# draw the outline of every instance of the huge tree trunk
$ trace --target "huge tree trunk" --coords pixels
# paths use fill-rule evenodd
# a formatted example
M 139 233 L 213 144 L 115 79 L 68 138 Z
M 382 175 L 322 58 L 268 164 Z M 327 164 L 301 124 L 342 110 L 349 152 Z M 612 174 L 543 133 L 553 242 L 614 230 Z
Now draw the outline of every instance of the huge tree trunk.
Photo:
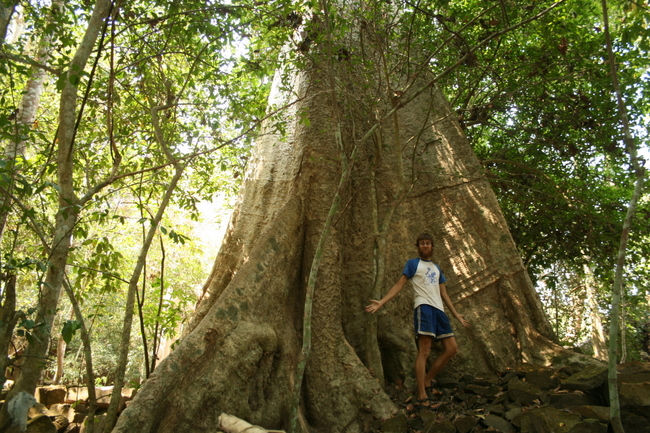
M 222 411 L 267 428 L 288 428 L 295 369 L 301 346 L 304 291 L 316 248 L 341 175 L 343 157 L 360 145 L 352 178 L 341 193 L 343 205 L 327 243 L 315 291 L 312 328 L 313 342 L 302 391 L 301 421 L 317 431 L 364 431 L 373 417 L 388 418 L 397 410 L 369 368 L 365 368 L 368 316 L 364 311 L 376 275 L 384 275 L 381 285 L 386 291 L 399 277 L 405 261 L 416 255 L 414 239 L 425 230 L 436 238 L 435 257 L 448 278 L 447 288 L 460 313 L 474 325 L 468 329 L 455 329 L 461 352 L 442 373 L 447 375 L 493 371 L 524 361 L 547 363 L 562 350 L 552 342 L 552 332 L 484 173 L 445 99 L 430 79 L 398 72 L 396 81 L 386 85 L 385 74 L 374 74 L 366 46 L 357 61 L 335 60 L 332 66 L 315 58 L 311 67 L 293 74 L 292 92 L 299 100 L 285 112 L 285 136 L 278 135 L 269 120 L 257 144 L 235 213 L 190 329 L 174 352 L 159 365 L 120 418 L 114 432 L 164 432 L 217 431 L 217 417 Z M 379 316 L 377 341 L 385 380 L 404 379 L 413 384 L 412 296 L 408 289 L 386 306 Z M 281 93 L 277 76 L 270 103 L 276 106 L 289 102 L 289 93 Z M 336 73 L 336 106 L 332 101 L 331 74 Z M 343 145 L 340 149 L 336 135 L 340 128 Z M 384 235 L 375 231 L 387 221 Z

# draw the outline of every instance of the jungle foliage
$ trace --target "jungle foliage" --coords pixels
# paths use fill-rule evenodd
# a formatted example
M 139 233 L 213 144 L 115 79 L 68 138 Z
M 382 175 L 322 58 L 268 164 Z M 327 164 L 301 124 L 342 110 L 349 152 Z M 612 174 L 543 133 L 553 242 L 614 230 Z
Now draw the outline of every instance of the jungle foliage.
M 172 196 L 172 203 L 157 228 L 157 239 L 149 253 L 137 295 L 142 333 L 133 351 L 141 354 L 144 341 L 149 341 L 147 368 L 143 357 L 132 356 L 132 380 L 155 365 L 151 345 L 174 336 L 208 270 L 214 250 L 205 262 L 197 261 L 202 234 L 192 231 L 192 224 L 201 218 L 198 205 L 220 194 L 235 195 L 260 123 L 274 114 L 265 110 L 270 83 L 280 59 L 299 64 L 319 38 L 317 25 L 309 24 L 316 4 L 278 1 L 197 2 L 112 2 L 86 68 L 69 72 L 95 4 L 84 1 L 67 2 L 60 11 L 48 2 L 2 2 L 0 50 L 0 140 L 6 148 L 24 142 L 24 155 L 7 156 L 0 165 L 0 192 L 2 196 L 1 266 L 4 277 L 3 306 L 8 309 L 9 276 L 16 275 L 16 341 L 49 324 L 35 322 L 34 313 L 56 239 L 56 216 L 72 211 L 60 202 L 57 155 L 61 92 L 68 83 L 78 88 L 74 133 L 72 184 L 81 204 L 69 203 L 79 215 L 73 228 L 65 279 L 83 309 L 93 340 L 97 380 L 110 382 L 119 340 L 119 322 L 129 279 L 144 238 L 174 173 L 172 161 L 182 164 L 183 174 Z M 567 305 L 582 305 L 586 263 L 596 275 L 600 315 L 606 316 L 621 225 L 634 186 L 609 77 L 599 1 L 583 0 L 549 1 L 408 1 L 393 3 L 369 1 L 359 12 L 371 23 L 379 17 L 410 43 L 404 61 L 427 61 L 461 121 L 493 185 L 522 256 L 542 294 L 552 322 L 565 345 L 584 341 L 586 326 L 576 326 Z M 637 139 L 647 151 L 650 14 L 646 2 L 610 1 L 612 30 L 622 86 Z M 647 194 L 643 197 L 632 233 L 625 289 L 627 348 L 630 357 L 642 356 L 648 317 L 650 211 Z M 47 72 L 36 119 L 25 125 L 17 121 L 25 86 L 37 70 Z M 61 331 L 69 346 L 70 371 L 78 371 L 76 320 L 62 302 L 50 336 L 56 339 Z M 69 373 L 64 380 L 75 381 L 84 374 Z M 343 43 L 335 55 L 345 59 L 346 51 Z M 424 60 L 410 53 L 429 53 Z M 38 53 L 44 43 L 47 59 Z M 334 28 L 347 25 L 334 19 Z

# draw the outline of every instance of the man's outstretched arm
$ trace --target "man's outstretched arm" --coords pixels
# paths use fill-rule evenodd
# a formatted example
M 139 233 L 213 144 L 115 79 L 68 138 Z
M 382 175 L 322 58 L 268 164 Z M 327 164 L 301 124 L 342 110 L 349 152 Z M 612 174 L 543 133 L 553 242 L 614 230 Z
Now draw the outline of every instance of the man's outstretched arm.
M 449 310 L 456 319 L 465 327 L 469 327 L 469 322 L 463 318 L 465 317 L 459 314 L 456 310 L 449 296 L 444 283 L 440 283 L 439 285 L 441 298 Z
M 371 304 L 367 305 L 365 309 L 367 312 L 374 313 L 394 297 L 401 291 L 408 280 L 407 276 L 403 274 L 397 282 L 381 300 L 370 300 Z

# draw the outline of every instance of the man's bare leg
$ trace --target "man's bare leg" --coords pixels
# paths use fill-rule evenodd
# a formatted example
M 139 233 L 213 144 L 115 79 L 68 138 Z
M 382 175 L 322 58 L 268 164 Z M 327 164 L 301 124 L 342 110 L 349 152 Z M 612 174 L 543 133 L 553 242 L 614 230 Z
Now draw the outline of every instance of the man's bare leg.
M 415 364 L 415 372 L 418 396 L 418 400 L 428 399 L 425 387 L 426 367 L 426 363 L 430 352 L 432 341 L 432 337 L 424 335 L 419 335 L 417 340 L 418 352 Z
M 426 388 L 430 387 L 435 376 L 444 368 L 451 358 L 457 354 L 458 350 L 455 338 L 452 336 L 441 340 L 444 350 L 434 361 L 429 371 L 424 378 L 423 385 L 426 395 Z M 431 339 L 429 342 L 429 350 L 431 345 Z M 417 369 L 416 371 L 416 379 L 417 377 Z M 419 357 L 419 350 L 418 352 L 418 359 Z

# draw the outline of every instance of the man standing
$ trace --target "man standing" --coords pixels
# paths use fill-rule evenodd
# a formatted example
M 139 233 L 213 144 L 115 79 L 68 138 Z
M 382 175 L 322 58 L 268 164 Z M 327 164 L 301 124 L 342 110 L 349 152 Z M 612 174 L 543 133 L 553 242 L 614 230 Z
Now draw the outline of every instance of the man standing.
M 437 373 L 441 370 L 458 351 L 456 341 L 448 318 L 444 311 L 443 303 L 457 320 L 466 328 L 470 325 L 455 309 L 444 284 L 446 280 L 439 266 L 431 262 L 433 251 L 433 237 L 427 233 L 419 235 L 416 241 L 419 257 L 408 261 L 400 278 L 397 282 L 381 300 L 370 300 L 371 304 L 366 307 L 367 312 L 374 313 L 401 291 L 408 280 L 412 280 L 415 295 L 414 302 L 414 323 L 418 352 L 415 365 L 415 373 L 417 385 L 418 405 L 426 407 L 432 407 L 428 398 L 427 389 L 432 389 L 432 382 Z M 443 343 L 444 352 L 437 357 L 431 366 L 430 370 L 426 373 L 426 364 L 434 337 Z

